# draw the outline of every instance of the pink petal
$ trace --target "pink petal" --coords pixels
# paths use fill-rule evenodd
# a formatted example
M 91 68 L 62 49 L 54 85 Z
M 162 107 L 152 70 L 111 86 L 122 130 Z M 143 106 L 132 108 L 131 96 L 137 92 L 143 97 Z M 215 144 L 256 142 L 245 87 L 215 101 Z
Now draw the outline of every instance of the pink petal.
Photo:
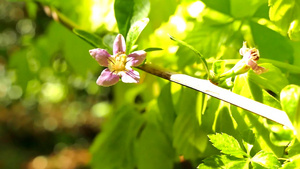
M 121 53 L 125 53 L 126 49 L 126 45 L 124 37 L 120 34 L 118 34 L 115 39 L 114 43 L 113 44 L 113 53 L 114 55 L 120 52 Z
M 141 50 L 139 51 L 137 51 L 133 52 L 127 56 L 128 59 L 127 60 L 128 62 L 126 63 L 130 66 L 137 66 L 141 64 L 142 64 L 146 57 L 147 53 L 145 51 Z
M 107 67 L 108 65 L 108 58 L 112 56 L 106 51 L 107 50 L 96 48 L 98 49 L 95 49 L 89 50 L 90 55 L 102 66 L 103 66 Z
M 258 66 L 256 62 L 251 59 L 249 59 L 246 63 L 247 65 L 251 67 L 252 70 L 253 68 L 253 70 Z
M 98 78 L 96 82 L 98 85 L 106 87 L 111 86 L 115 84 L 119 81 L 119 76 L 114 74 L 107 68 L 103 70 L 101 74 Z
M 269 70 L 265 68 L 260 66 L 258 66 L 254 69 L 253 70 L 254 72 L 259 75 L 260 74 L 264 73 L 268 71 Z
M 139 73 L 137 71 L 133 70 L 128 70 L 130 71 L 124 72 L 123 71 L 122 76 L 121 80 L 125 83 L 138 83 L 140 78 Z

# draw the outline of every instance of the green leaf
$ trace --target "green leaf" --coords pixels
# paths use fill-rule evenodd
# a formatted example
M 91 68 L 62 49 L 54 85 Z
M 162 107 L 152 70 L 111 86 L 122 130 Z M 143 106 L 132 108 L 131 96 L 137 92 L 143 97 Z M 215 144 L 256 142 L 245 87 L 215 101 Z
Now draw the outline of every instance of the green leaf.
M 294 139 L 289 145 L 286 150 L 288 152 L 288 156 L 291 157 L 296 156 L 300 154 L 300 143 L 298 139 Z
M 165 1 L 159 0 L 151 0 L 151 5 L 150 10 L 149 17 L 151 21 L 151 33 L 153 33 L 153 29 L 154 30 L 160 27 L 162 23 L 166 22 L 169 20 L 170 16 L 174 14 L 178 5 L 178 1 L 176 0 L 169 0 Z M 159 11 L 161 12 L 158 12 Z
M 134 168 L 136 166 L 135 162 L 134 153 L 134 142 L 143 123 L 143 119 L 140 113 L 139 113 L 131 106 L 127 105 L 118 111 L 114 113 L 110 120 L 105 124 L 101 133 L 97 136 L 92 145 L 90 150 L 92 154 L 91 164 L 92 168 L 96 168 L 115 169 L 115 168 L 130 169 Z
M 271 132 L 270 133 L 270 138 L 273 144 L 277 145 L 278 146 L 285 146 L 289 144 L 295 137 L 294 136 L 293 130 L 292 130 L 288 128 L 283 128 L 282 125 L 274 124 L 273 126 L 271 123 L 270 128 Z
M 281 166 L 279 161 L 278 161 L 276 156 L 272 153 L 261 151 L 257 153 L 251 160 L 252 163 L 251 163 L 254 169 L 257 168 L 279 168 Z
M 263 63 L 265 64 L 259 64 L 259 66 L 261 66 L 267 69 L 268 69 L 268 71 L 259 75 L 255 74 L 253 71 L 249 71 L 248 74 L 248 79 L 253 82 L 259 86 L 264 89 L 269 90 L 276 94 L 278 96 L 279 96 L 281 91 L 285 86 L 289 84 L 289 83 L 285 75 L 276 67 L 271 64 L 267 63 Z
M 209 157 L 203 160 L 205 162 L 198 166 L 198 169 L 207 169 L 224 168 L 233 168 L 244 169 L 248 169 L 249 167 L 249 163 L 247 159 L 243 159 L 228 155 L 216 155 Z
M 79 37 L 84 40 L 91 45 L 96 48 L 100 48 L 104 49 L 107 47 L 102 43 L 102 39 L 98 36 L 92 33 L 90 33 L 84 30 L 77 29 L 73 29 L 73 32 Z
M 114 7 L 115 17 L 118 25 L 119 31 L 126 39 L 127 35 L 127 34 L 132 24 L 133 24 L 137 21 L 147 17 L 149 13 L 150 8 L 150 4 L 149 0 L 115 0 Z
M 207 0 L 202 0 L 205 4 L 208 7 L 223 13 L 226 14 L 230 15 L 230 0 L 213 0 L 215 1 Z
M 261 25 L 251 20 L 250 25 L 253 36 L 254 41 L 257 46 L 259 50 L 261 58 L 266 58 L 279 61 L 291 63 L 293 62 L 293 49 L 288 39 L 280 34 L 280 33 L 274 31 L 263 25 Z
M 201 53 L 196 49 L 192 46 L 185 42 L 177 39 L 170 35 L 170 39 L 180 44 L 181 45 L 186 47 L 193 51 L 200 59 L 202 62 L 204 67 L 207 74 L 207 75 L 211 74 L 209 72 L 208 65 L 205 59 Z
M 241 156 L 247 155 L 244 150 L 240 147 L 240 145 L 237 140 L 233 137 L 225 133 L 219 134 L 221 133 L 215 133 L 217 134 L 208 135 L 208 136 L 213 144 L 213 146 L 220 150 L 221 150 L 222 153 L 238 157 L 243 157 Z
M 300 141 L 300 86 L 294 85 L 288 85 L 281 91 L 280 96 L 281 104 L 284 111 L 286 112 L 294 126 L 297 132 L 297 137 Z
M 130 28 L 126 38 L 126 53 L 129 54 L 132 50 L 132 48 L 137 40 L 139 36 L 142 31 L 146 26 L 148 24 L 149 20 L 148 18 L 145 18 L 135 22 Z
M 249 76 L 246 77 L 248 77 L 248 81 L 250 92 L 251 90 L 251 95 L 253 96 L 254 100 L 258 101 L 259 102 L 263 102 L 263 94 L 261 86 L 260 88 L 259 85 L 255 83 L 249 79 Z
M 142 169 L 173 169 L 173 165 L 175 160 L 175 151 L 172 145 L 172 141 L 161 128 L 160 125 L 163 123 L 158 123 L 156 120 L 160 114 L 159 112 L 150 108 L 151 109 L 144 114 L 147 115 L 148 119 L 146 126 L 136 142 L 136 146 L 135 146 L 137 162 L 137 168 Z
M 172 139 L 173 135 L 172 134 L 173 126 L 175 119 L 176 114 L 175 109 L 173 103 L 171 91 L 171 83 L 167 83 L 161 90 L 161 92 L 158 98 L 157 97 L 157 102 L 161 117 L 161 122 L 163 126 L 163 129 L 170 139 Z
M 249 17 L 253 16 L 259 7 L 263 5 L 267 6 L 267 0 L 246 0 L 242 1 L 238 0 L 231 0 L 230 3 L 231 14 L 236 18 L 242 18 Z
M 231 135 L 236 135 L 236 131 L 234 126 L 234 122 L 235 123 L 227 106 L 222 106 L 224 107 L 219 108 L 217 114 L 217 118 L 215 122 L 214 129 L 215 127 L 215 132 L 224 132 Z M 224 121 L 228 122 L 229 123 L 224 123 Z
M 298 169 L 300 165 L 300 157 L 299 157 L 295 159 L 293 159 L 293 160 L 286 163 L 282 166 L 283 167 L 279 169 Z
M 284 33 L 288 32 L 291 39 L 294 40 L 300 40 L 299 34 L 300 34 L 299 30 L 300 30 L 299 20 L 300 16 L 300 2 L 297 0 L 269 0 L 270 10 L 269 14 L 270 18 L 270 20 L 274 22 L 278 27 L 282 29 Z
M 143 50 L 146 52 L 150 52 L 155 51 L 164 50 L 161 48 L 147 48 Z
M 173 128 L 173 145 L 176 149 L 178 154 L 182 154 L 187 159 L 194 159 L 202 155 L 199 150 L 204 150 L 207 146 L 207 138 L 205 133 L 201 129 L 199 123 L 197 119 L 196 104 L 198 104 L 197 99 L 198 92 L 188 88 L 182 88 L 178 103 L 176 104 L 176 108 L 177 116 L 174 123 Z

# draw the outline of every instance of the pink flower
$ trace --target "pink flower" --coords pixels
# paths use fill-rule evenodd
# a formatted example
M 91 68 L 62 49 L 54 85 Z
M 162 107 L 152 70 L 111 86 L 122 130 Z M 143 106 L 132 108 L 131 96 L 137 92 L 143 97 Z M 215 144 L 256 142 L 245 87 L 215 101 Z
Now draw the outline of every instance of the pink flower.
M 243 57 L 243 59 L 242 59 L 244 63 L 253 70 L 256 74 L 260 74 L 266 72 L 267 70 L 266 68 L 259 66 L 258 67 L 257 61 L 258 61 L 260 56 L 259 51 L 255 48 L 247 48 L 247 46 L 246 42 L 243 42 L 243 47 L 242 47 L 239 52 Z
M 114 42 L 113 47 L 113 55 L 110 55 L 106 50 L 97 48 L 95 49 L 89 50 L 90 55 L 102 66 L 108 67 L 103 70 L 101 74 L 98 78 L 96 82 L 99 85 L 107 87 L 115 84 L 121 79 L 125 83 L 138 83 L 140 78 L 139 73 L 131 68 L 131 66 L 137 66 L 143 63 L 146 57 L 146 52 L 142 50 L 133 52 L 127 56 L 125 52 L 126 50 L 126 46 L 124 38 L 121 34 L 118 34 Z

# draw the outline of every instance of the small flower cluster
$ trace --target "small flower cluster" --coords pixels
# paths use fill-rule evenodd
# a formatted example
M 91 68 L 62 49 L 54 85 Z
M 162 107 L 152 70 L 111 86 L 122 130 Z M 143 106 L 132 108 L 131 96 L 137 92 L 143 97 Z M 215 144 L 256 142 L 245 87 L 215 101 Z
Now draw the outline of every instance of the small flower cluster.
M 147 53 L 142 50 L 133 52 L 127 56 L 125 52 L 126 50 L 126 46 L 124 37 L 120 34 L 118 34 L 115 39 L 113 46 L 113 55 L 111 55 L 104 49 L 93 49 L 89 51 L 90 55 L 102 66 L 107 67 L 107 68 L 103 70 L 96 83 L 99 85 L 107 87 L 115 84 L 119 81 L 120 77 L 122 81 L 126 83 L 138 83 L 140 78 L 139 73 L 131 68 L 131 66 L 138 66 L 143 63 L 146 57 Z

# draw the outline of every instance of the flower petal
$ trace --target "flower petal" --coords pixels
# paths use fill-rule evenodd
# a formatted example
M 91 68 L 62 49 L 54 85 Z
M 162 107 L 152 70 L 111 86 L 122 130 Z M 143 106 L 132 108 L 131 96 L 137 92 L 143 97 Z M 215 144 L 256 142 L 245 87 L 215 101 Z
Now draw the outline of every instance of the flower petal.
M 126 49 L 126 45 L 124 37 L 120 34 L 118 34 L 115 39 L 115 40 L 113 44 L 113 54 L 115 55 L 120 52 L 121 53 L 125 53 Z
M 124 72 L 122 72 L 122 76 L 121 80 L 125 83 L 138 83 L 140 78 L 139 73 L 136 71 L 131 69 L 131 70 Z
M 253 70 L 258 66 L 256 61 L 251 60 L 253 59 L 248 59 L 249 60 L 245 63 L 252 68 L 250 69 L 254 69 Z
M 254 72 L 259 75 L 268 71 L 269 70 L 265 68 L 260 66 L 258 66 L 254 69 L 253 70 Z
M 111 86 L 115 84 L 119 81 L 119 76 L 114 74 L 110 71 L 109 70 L 108 68 L 107 68 L 103 70 L 101 74 L 98 78 L 96 83 L 101 86 L 105 86 L 106 87 Z
M 107 50 L 96 48 L 98 49 L 95 49 L 89 50 L 90 55 L 102 66 L 103 66 L 107 67 L 108 65 L 108 58 L 112 56 L 106 51 Z
M 137 51 L 133 52 L 127 56 L 128 59 L 127 60 L 128 62 L 126 63 L 130 66 L 137 66 L 141 64 L 142 64 L 146 57 L 147 53 L 145 51 L 141 50 L 139 51 Z

